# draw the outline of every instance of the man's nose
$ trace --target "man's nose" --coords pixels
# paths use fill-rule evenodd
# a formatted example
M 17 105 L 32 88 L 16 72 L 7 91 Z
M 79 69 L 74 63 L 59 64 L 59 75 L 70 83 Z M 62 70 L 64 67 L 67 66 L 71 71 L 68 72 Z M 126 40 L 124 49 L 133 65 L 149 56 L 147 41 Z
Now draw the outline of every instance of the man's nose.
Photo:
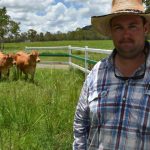
M 129 29 L 127 28 L 123 30 L 123 35 L 124 37 L 128 37 L 131 36 L 131 33 Z

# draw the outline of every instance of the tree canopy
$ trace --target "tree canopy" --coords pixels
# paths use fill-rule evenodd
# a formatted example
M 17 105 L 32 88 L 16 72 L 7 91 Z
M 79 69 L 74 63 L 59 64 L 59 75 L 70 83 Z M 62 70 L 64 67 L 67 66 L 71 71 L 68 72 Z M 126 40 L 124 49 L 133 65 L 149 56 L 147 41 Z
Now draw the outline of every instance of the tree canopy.
M 15 36 L 16 37 L 19 33 L 20 28 L 19 25 L 21 23 L 18 23 L 12 20 L 8 14 L 7 16 L 7 11 L 5 7 L 1 8 L 0 9 L 0 49 L 2 48 L 2 44 L 5 37 L 7 37 L 11 35 L 11 36 Z
M 146 8 L 146 13 L 150 13 L 150 0 L 143 0 L 144 4 L 145 2 Z

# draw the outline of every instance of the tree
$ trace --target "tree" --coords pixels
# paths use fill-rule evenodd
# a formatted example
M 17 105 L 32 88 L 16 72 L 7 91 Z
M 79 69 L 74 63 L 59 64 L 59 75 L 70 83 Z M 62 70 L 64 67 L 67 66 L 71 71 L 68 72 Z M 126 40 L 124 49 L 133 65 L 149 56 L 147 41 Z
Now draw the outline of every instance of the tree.
M 17 37 L 19 34 L 19 24 L 21 23 L 16 23 L 15 21 L 11 20 L 10 19 L 9 27 L 9 31 L 12 36 L 14 35 L 15 37 L 16 40 L 17 38 Z
M 3 45 L 4 47 L 3 42 L 4 36 L 7 32 L 7 26 L 9 23 L 9 16 L 5 13 L 7 13 L 5 6 L 4 8 L 0 9 L 0 17 L 1 15 L 0 20 L 0 49 L 3 49 Z
M 10 16 L 6 14 L 8 13 L 7 12 L 6 7 L 2 7 L 4 8 L 0 8 L 0 49 L 3 49 L 4 47 L 4 43 L 3 45 L 4 39 L 4 37 L 10 35 L 16 35 L 19 31 L 20 30 L 19 23 L 14 22 L 16 21 L 11 20 Z
M 39 41 L 44 41 L 44 34 L 41 32 L 40 31 L 39 37 Z
M 46 32 L 44 38 L 45 41 L 53 40 L 52 39 L 53 34 L 49 32 Z
M 28 40 L 28 34 L 26 32 L 22 32 L 24 33 L 21 33 L 20 37 L 21 39 L 19 40 L 23 42 Z
M 38 32 L 32 29 L 29 29 L 28 32 L 28 39 L 33 42 L 34 41 L 36 41 L 37 33 Z
M 144 4 L 145 2 L 146 8 L 146 13 L 150 13 L 150 0 L 143 0 Z

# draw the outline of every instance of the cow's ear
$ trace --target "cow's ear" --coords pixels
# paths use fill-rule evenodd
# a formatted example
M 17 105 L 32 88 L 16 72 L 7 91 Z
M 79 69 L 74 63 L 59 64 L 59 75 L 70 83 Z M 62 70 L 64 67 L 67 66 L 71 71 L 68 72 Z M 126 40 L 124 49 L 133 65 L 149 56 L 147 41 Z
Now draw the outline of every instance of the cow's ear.
M 34 55 L 39 55 L 39 52 L 35 50 L 32 50 L 31 54 L 32 53 Z
M 13 57 L 14 54 L 10 53 L 9 55 L 8 53 L 8 57 Z
M 30 53 L 29 56 L 34 56 L 34 54 L 32 53 Z
M 16 56 L 21 56 L 21 54 L 17 53 Z
M 35 49 L 34 51 L 33 49 L 31 53 L 35 53 Z
M 15 58 L 15 54 L 11 54 L 11 57 L 14 58 Z
M 32 60 L 35 56 L 35 55 L 31 53 L 30 55 L 29 53 L 30 58 L 32 58 Z

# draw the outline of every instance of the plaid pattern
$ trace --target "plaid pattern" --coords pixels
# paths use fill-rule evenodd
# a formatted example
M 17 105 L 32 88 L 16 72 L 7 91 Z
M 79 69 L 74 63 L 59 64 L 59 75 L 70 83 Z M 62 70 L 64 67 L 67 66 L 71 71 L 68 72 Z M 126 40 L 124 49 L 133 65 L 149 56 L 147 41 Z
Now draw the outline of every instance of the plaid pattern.
M 73 149 L 76 150 L 150 150 L 150 54 L 148 54 L 146 65 L 147 66 L 145 75 L 143 79 L 135 80 L 129 79 L 131 80 L 124 81 L 119 79 L 114 76 L 112 60 L 113 52 L 112 55 L 107 58 L 96 64 L 88 76 L 83 86 L 77 107 L 74 120 L 74 138 Z M 136 75 L 143 71 L 143 67 L 140 67 L 135 73 Z

